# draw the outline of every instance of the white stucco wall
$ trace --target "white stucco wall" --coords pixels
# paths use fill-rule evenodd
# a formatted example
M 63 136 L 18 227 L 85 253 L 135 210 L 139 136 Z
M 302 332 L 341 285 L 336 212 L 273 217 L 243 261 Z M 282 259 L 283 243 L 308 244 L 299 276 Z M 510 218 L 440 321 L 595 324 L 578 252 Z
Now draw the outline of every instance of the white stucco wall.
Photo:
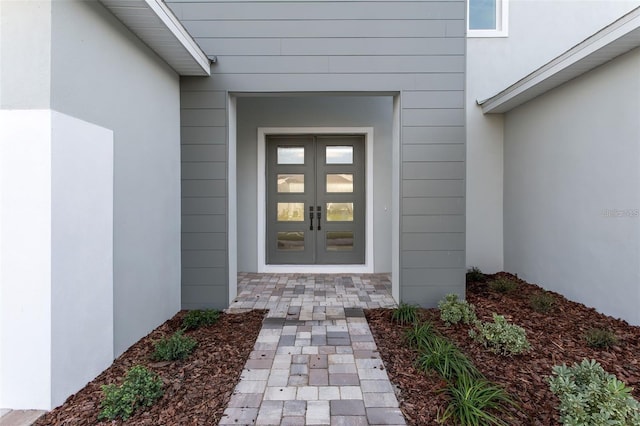
M 640 264 L 640 216 L 640 121 L 637 114 L 640 109 L 640 50 L 637 49 L 514 110 L 505 116 L 505 269 L 533 282 L 615 317 L 621 317 L 636 325 L 640 325 Z
M 501 116 L 483 116 L 480 108 L 475 101 L 487 98 L 502 90 L 602 28 L 640 4 L 638 0 L 593 0 L 585 1 L 563 0 L 509 0 L 509 37 L 495 38 L 467 38 L 467 173 L 466 260 L 467 266 L 479 266 L 484 272 L 494 272 L 503 269 L 503 198 L 502 194 L 503 178 L 503 125 Z
M 19 408 L 50 408 L 51 300 L 51 136 L 50 130 L 51 115 L 49 110 L 12 111 L 0 110 L 0 407 Z
M 113 276 L 114 282 L 114 355 L 119 355 L 132 344 L 178 311 L 180 306 L 180 114 L 179 76 L 97 2 L 84 2 L 75 0 L 53 2 L 52 71 L 52 107 L 56 110 L 112 130 L 114 134 L 114 198 L 113 202 L 114 240 Z
M 393 101 L 393 96 L 294 96 L 277 98 L 263 97 L 247 98 L 237 97 L 237 187 L 243 189 L 238 194 L 237 206 L 238 218 L 238 270 L 245 272 L 257 271 L 257 251 L 256 242 L 263 241 L 257 234 L 257 177 L 256 173 L 257 155 L 257 127 L 374 127 L 373 170 L 373 198 L 374 260 L 374 272 L 391 272 L 392 198 L 391 194 Z

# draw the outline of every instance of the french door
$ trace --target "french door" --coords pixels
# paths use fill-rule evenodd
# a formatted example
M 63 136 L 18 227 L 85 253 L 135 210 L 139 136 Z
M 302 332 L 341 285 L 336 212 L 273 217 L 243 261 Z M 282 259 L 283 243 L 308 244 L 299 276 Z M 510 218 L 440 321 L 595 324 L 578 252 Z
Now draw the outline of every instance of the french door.
M 267 204 L 266 223 L 267 264 L 365 264 L 365 141 L 363 135 L 272 135 L 266 137 L 266 200 Z

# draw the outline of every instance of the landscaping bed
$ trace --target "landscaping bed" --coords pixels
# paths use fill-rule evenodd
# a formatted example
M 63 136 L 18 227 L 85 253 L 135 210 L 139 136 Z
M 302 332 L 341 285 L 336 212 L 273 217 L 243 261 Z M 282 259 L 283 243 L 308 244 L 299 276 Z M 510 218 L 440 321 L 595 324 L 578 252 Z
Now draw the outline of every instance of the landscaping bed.
M 112 383 L 119 384 L 128 369 L 136 365 L 143 365 L 160 377 L 163 383 L 164 395 L 149 408 L 137 411 L 125 423 L 121 420 L 106 421 L 102 424 L 119 425 L 215 425 L 219 422 L 260 330 L 265 311 L 255 311 L 239 314 L 221 314 L 217 323 L 186 332 L 187 336 L 194 338 L 198 344 L 194 352 L 185 360 L 156 362 L 150 358 L 154 350 L 153 343 L 172 334 L 180 328 L 186 312 L 182 311 L 135 344 L 113 362 L 111 366 L 81 390 L 67 399 L 64 404 L 41 417 L 35 424 L 39 426 L 94 425 L 98 423 L 102 394 L 101 385 Z
M 557 293 L 545 292 L 555 300 L 548 313 L 536 312 L 530 305 L 531 297 L 545 293 L 540 287 L 526 283 L 508 274 L 501 273 L 487 278 L 505 277 L 517 282 L 516 290 L 503 293 L 490 289 L 486 282 L 470 282 L 467 286 L 466 300 L 475 306 L 478 320 L 491 321 L 493 312 L 504 316 L 509 322 L 524 328 L 532 349 L 527 353 L 508 357 L 492 353 L 469 337 L 469 325 L 458 324 L 447 327 L 440 319 L 439 309 L 419 309 L 422 320 L 432 321 L 437 331 L 456 344 L 489 380 L 502 386 L 518 402 L 518 409 L 512 407 L 498 416 L 509 425 L 561 425 L 558 409 L 559 399 L 550 391 L 548 380 L 553 366 L 564 363 L 571 365 L 585 358 L 597 360 L 606 370 L 633 388 L 633 396 L 640 400 L 640 328 L 598 313 L 593 309 L 568 300 Z M 366 316 L 390 378 L 399 389 L 400 406 L 410 425 L 436 424 L 436 418 L 444 412 L 449 400 L 442 390 L 447 383 L 435 373 L 419 371 L 414 365 L 418 352 L 409 348 L 404 337 L 411 325 L 401 326 L 392 321 L 392 311 L 387 309 L 366 310 Z M 611 330 L 618 341 L 611 347 L 600 349 L 590 347 L 585 338 L 587 331 L 594 328 Z

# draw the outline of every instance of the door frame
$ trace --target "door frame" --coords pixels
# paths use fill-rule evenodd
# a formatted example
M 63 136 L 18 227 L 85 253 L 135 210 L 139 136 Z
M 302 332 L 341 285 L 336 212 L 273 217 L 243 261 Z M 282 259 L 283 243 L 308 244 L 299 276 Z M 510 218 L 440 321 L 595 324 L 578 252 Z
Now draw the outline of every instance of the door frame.
M 257 237 L 257 265 L 258 273 L 374 273 L 374 243 L 373 220 L 373 145 L 374 131 L 373 127 L 259 127 L 257 133 Z M 266 135 L 313 134 L 363 135 L 365 139 L 365 155 L 366 159 L 365 169 L 366 181 L 365 202 L 366 206 L 365 243 L 365 263 L 353 265 L 272 265 L 266 264 L 266 193 L 264 189 L 266 184 Z

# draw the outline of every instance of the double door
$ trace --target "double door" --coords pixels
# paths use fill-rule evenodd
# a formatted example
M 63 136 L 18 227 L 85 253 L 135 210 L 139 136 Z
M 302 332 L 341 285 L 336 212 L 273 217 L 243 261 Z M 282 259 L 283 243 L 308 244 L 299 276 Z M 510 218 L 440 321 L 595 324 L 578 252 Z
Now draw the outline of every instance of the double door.
M 365 143 L 363 135 L 273 135 L 266 138 L 266 189 L 267 211 L 266 224 L 267 264 L 365 264 Z

